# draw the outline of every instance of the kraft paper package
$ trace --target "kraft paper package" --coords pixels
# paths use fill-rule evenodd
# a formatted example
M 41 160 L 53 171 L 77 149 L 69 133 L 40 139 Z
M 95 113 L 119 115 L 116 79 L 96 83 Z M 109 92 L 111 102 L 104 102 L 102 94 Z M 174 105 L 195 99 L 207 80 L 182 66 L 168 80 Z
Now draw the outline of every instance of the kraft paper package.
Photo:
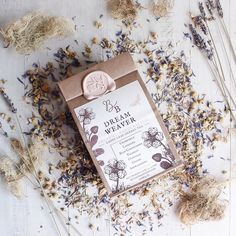
M 177 168 L 182 165 L 182 163 L 160 115 L 139 74 L 131 55 L 128 53 L 124 53 L 114 58 L 94 66 L 59 83 L 60 89 L 69 107 L 84 142 L 102 180 L 110 196 L 114 196 L 137 186 Z

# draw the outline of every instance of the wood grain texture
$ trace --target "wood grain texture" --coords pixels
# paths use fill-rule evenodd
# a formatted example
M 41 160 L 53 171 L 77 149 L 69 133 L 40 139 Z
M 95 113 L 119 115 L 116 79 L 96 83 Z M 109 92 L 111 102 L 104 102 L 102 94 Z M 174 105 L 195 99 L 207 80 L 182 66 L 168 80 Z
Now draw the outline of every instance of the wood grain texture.
M 97 35 L 100 38 L 106 37 L 108 38 L 113 37 L 115 32 L 122 29 L 122 24 L 112 19 L 106 12 L 106 0 L 40 0 L 36 1 L 28 0 L 0 0 L 0 27 L 5 26 L 9 22 L 13 21 L 33 10 L 41 9 L 46 10 L 55 15 L 62 15 L 71 18 L 76 16 L 75 21 L 77 25 L 77 34 L 72 38 L 64 40 L 52 40 L 42 49 L 35 53 L 29 56 L 24 56 L 16 54 L 13 48 L 7 49 L 0 47 L 0 77 L 8 80 L 6 86 L 8 93 L 12 98 L 16 105 L 20 110 L 21 117 L 20 122 L 23 127 L 27 126 L 26 119 L 31 113 L 22 100 L 23 88 L 16 82 L 16 78 L 22 74 L 29 68 L 33 62 L 39 62 L 43 65 L 53 57 L 52 51 L 59 47 L 64 47 L 69 44 L 73 44 L 75 37 L 79 42 L 79 47 L 82 51 L 84 44 L 90 42 L 92 37 Z M 214 161 L 208 159 L 209 150 L 205 150 L 202 156 L 204 165 L 210 172 L 220 178 L 223 178 L 222 170 L 227 171 L 227 176 L 233 179 L 229 184 L 225 193 L 230 203 L 230 207 L 224 220 L 218 222 L 200 223 L 191 227 L 186 227 L 180 223 L 174 208 L 169 209 L 163 221 L 163 226 L 158 228 L 155 232 L 146 234 L 149 236 L 155 235 L 166 236 L 207 236 L 211 235 L 218 236 L 232 236 L 236 235 L 236 180 L 236 134 L 232 135 L 228 144 L 219 143 L 213 153 L 215 157 Z M 196 75 L 196 81 L 194 85 L 200 93 L 205 93 L 209 99 L 216 100 L 221 96 L 214 82 L 211 74 L 202 57 L 197 50 L 190 47 L 189 42 L 183 40 L 183 33 L 186 29 L 184 23 L 189 22 L 188 15 L 189 11 L 197 13 L 197 1 L 193 0 L 188 0 L 182 1 L 176 0 L 174 9 L 170 16 L 157 22 L 155 21 L 147 22 L 147 18 L 152 18 L 150 11 L 146 10 L 142 11 L 138 20 L 141 26 L 134 30 L 133 37 L 139 39 L 145 39 L 150 31 L 156 31 L 159 35 L 160 44 L 175 40 L 179 48 L 184 48 L 187 56 L 191 62 L 192 67 Z M 21 200 L 15 199 L 5 188 L 3 184 L 0 184 L 0 236 L 33 236 L 37 235 L 44 236 L 58 236 L 44 201 L 27 181 L 24 186 L 26 197 Z M 79 222 L 76 226 L 83 236 L 107 236 L 118 235 L 111 224 L 111 218 L 109 212 L 99 219 L 80 217 Z M 232 38 L 236 39 L 236 1 L 221 0 L 225 11 L 226 22 L 229 27 Z M 11 155 L 11 150 L 7 147 L 6 142 L 3 137 L 0 137 L 0 150 Z M 101 14 L 103 14 L 102 22 L 104 27 L 98 31 L 93 25 L 94 21 L 98 20 Z M 96 52 L 97 60 L 103 60 L 105 56 L 99 47 Z M 101 230 L 92 232 L 88 227 L 89 222 L 99 227 Z M 140 236 L 143 234 L 137 226 L 137 230 L 129 235 L 136 236 Z M 0 112 L 7 112 L 7 108 L 0 102 Z M 151 0 L 146 0 L 141 2 L 147 7 L 151 4 Z M 72 236 L 79 235 L 70 226 L 70 231 Z M 138 200 L 134 204 L 139 206 L 143 203 Z M 224 157 L 229 159 L 229 161 L 224 161 L 219 157 Z M 63 233 L 62 236 L 67 235 L 65 229 L 61 229 Z M 230 83 L 230 75 L 227 75 L 227 82 Z M 10 135 L 18 136 L 13 133 Z M 46 46 L 52 49 L 48 50 Z

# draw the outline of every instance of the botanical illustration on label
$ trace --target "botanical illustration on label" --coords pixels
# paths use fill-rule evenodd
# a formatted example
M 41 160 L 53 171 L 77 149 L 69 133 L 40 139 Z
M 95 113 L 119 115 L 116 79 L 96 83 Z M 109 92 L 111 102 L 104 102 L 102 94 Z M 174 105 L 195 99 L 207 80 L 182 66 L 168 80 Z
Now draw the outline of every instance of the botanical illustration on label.
M 157 119 L 138 81 L 134 81 L 114 91 L 102 96 L 79 107 L 75 108 L 75 112 L 90 144 L 93 152 L 113 193 L 119 192 L 133 186 L 166 170 L 176 165 L 175 158 L 168 144 L 167 140 Z

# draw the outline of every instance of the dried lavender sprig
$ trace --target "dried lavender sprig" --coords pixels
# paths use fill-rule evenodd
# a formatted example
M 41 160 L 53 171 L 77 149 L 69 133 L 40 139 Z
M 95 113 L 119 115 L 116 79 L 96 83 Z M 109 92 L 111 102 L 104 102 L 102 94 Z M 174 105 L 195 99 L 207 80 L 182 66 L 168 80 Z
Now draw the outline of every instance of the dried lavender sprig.
M 220 0 L 215 0 L 215 6 L 217 9 L 220 23 L 222 27 L 230 46 L 233 53 L 234 59 L 236 63 L 236 56 L 232 42 L 230 37 L 226 26 L 224 22 L 223 15 L 223 10 L 221 5 Z M 229 57 L 224 43 L 223 37 L 222 37 L 219 25 L 217 21 L 214 21 L 217 27 L 218 31 L 220 35 L 222 46 L 224 51 L 226 55 L 227 63 L 228 63 L 230 68 L 230 72 L 232 76 L 235 87 L 236 87 L 236 80 L 233 72 L 232 69 Z M 205 21 L 206 24 L 208 28 L 208 30 L 210 30 L 208 26 L 207 21 Z M 199 7 L 200 12 L 202 11 Z
M 207 2 L 212 10 L 216 8 L 216 6 L 213 0 L 207 0 Z
M 223 9 L 222 6 L 220 2 L 220 0 L 216 0 L 216 6 L 218 14 L 222 19 L 224 15 L 223 13 Z
M 192 24 L 189 24 L 189 28 L 191 33 L 193 37 L 193 41 L 194 45 L 198 47 L 199 49 L 205 53 L 209 60 L 212 60 L 213 56 L 213 49 L 208 47 L 207 48 L 207 44 L 200 34 L 199 34 L 193 26 Z
M 7 94 L 5 92 L 2 87 L 1 89 L 0 87 L 0 93 L 1 93 L 3 98 L 13 113 L 16 113 L 17 111 L 17 110 L 14 105 L 14 104 Z
M 229 102 L 227 96 L 227 95 L 231 98 L 230 99 L 235 107 L 236 109 L 236 104 L 230 93 L 225 84 L 224 81 L 225 78 L 224 73 L 216 47 L 209 28 L 207 23 L 206 21 L 206 25 L 208 29 L 210 36 L 212 40 L 208 40 L 207 44 L 208 42 L 209 47 L 207 47 L 207 45 L 203 38 L 201 36 L 191 24 L 189 26 L 191 32 L 193 37 L 193 42 L 200 50 L 204 52 L 204 53 L 207 57 L 209 59 L 208 63 L 213 66 L 218 75 L 219 79 L 215 76 L 217 80 L 218 84 L 218 86 L 222 92 L 222 94 L 224 97 L 226 102 L 230 109 L 232 110 L 230 106 L 229 106 Z M 221 75 L 218 67 L 217 66 L 216 60 L 214 56 L 213 49 L 213 48 L 211 45 L 212 43 L 216 51 L 217 58 L 219 61 L 221 71 L 222 75 Z M 234 115 L 231 110 L 231 114 L 233 116 L 234 120 L 236 120 Z
M 205 22 L 206 18 L 206 12 L 202 2 L 199 2 L 199 6 L 198 4 L 200 12 L 202 17 Z
M 0 130 L 4 133 L 2 134 L 6 137 L 8 137 L 8 133 L 3 129 L 1 121 L 0 122 Z
M 213 12 L 211 7 L 209 3 L 207 1 L 205 4 L 208 11 L 211 16 L 212 18 L 213 16 Z
M 193 42 L 197 47 L 201 49 L 201 50 L 206 48 L 206 44 L 204 40 L 201 36 L 201 35 L 197 33 L 196 29 L 194 28 L 192 24 L 189 24 L 189 28 L 191 33 L 193 37 Z
M 220 78 L 220 83 L 222 87 L 225 94 L 226 96 L 226 91 L 229 97 L 230 97 L 231 101 L 235 107 L 236 110 L 236 104 L 229 91 L 224 81 L 226 80 L 225 77 L 225 75 L 221 61 L 216 45 L 213 37 L 209 26 L 207 22 L 206 23 L 206 24 L 211 40 L 209 40 L 212 44 L 216 55 L 216 59 L 213 54 L 213 63 L 217 71 Z M 219 68 L 218 68 L 217 64 L 218 65 L 219 63 Z M 220 67 L 220 71 L 219 69 Z M 220 73 L 221 71 L 221 75 Z
M 207 27 L 206 27 L 204 19 L 203 20 L 202 16 L 199 15 L 199 16 L 192 17 L 193 23 L 194 21 L 195 26 L 199 27 L 204 34 L 206 35 L 208 34 Z

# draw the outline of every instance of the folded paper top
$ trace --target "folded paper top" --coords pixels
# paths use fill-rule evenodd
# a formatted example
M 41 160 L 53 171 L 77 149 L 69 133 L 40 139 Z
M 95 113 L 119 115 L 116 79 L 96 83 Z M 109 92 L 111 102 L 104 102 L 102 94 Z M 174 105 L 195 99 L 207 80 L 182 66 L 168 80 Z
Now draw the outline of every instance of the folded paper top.
M 131 73 L 137 69 L 131 56 L 129 53 L 123 53 L 115 58 L 96 65 L 86 70 L 67 79 L 59 83 L 60 90 L 62 91 L 64 97 L 67 102 L 79 96 L 83 95 L 85 91 L 84 92 L 83 86 L 83 82 L 84 78 L 92 72 L 99 71 L 101 71 L 107 74 L 114 80 L 116 80 L 130 73 Z

